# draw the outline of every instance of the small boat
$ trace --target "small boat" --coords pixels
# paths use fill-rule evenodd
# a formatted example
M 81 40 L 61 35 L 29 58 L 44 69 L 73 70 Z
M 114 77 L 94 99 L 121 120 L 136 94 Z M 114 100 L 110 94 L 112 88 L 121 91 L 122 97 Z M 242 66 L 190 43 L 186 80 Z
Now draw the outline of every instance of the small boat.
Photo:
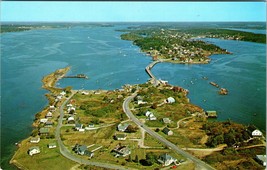
M 214 82 L 210 82 L 210 84 L 218 88 L 220 86 Z

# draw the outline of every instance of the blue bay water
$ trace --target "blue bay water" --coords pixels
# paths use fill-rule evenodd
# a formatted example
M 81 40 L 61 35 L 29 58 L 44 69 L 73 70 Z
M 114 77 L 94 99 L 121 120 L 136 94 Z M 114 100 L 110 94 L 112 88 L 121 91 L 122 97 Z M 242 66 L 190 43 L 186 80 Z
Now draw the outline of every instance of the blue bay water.
M 240 41 L 234 41 L 214 39 L 204 39 L 204 40 L 224 48 L 233 53 L 232 55 L 215 55 L 211 56 L 211 64 L 191 65 L 180 65 L 168 63 L 159 64 L 154 67 L 153 71 L 157 77 L 168 80 L 171 84 L 175 84 L 183 87 L 189 89 L 189 97 L 192 103 L 200 106 L 206 110 L 216 110 L 218 113 L 218 120 L 224 120 L 229 119 L 246 124 L 256 124 L 260 129 L 265 129 L 266 121 L 266 44 L 253 43 Z M 229 94 L 224 96 L 218 94 L 219 89 L 209 84 L 210 80 L 229 90 Z M 203 79 L 203 77 L 208 77 L 208 80 Z
M 139 52 L 139 48 L 135 46 L 129 41 L 124 41 L 120 39 L 121 32 L 115 31 L 117 29 L 126 28 L 128 25 L 115 25 L 115 27 L 83 27 L 78 25 L 68 29 L 37 30 L 13 33 L 6 33 L 1 35 L 1 139 L 1 167 L 7 169 L 11 169 L 8 162 L 15 150 L 14 143 L 19 141 L 30 135 L 32 129 L 31 125 L 35 114 L 43 108 L 48 103 L 44 95 L 47 92 L 41 88 L 41 81 L 42 77 L 60 68 L 71 66 L 71 70 L 67 75 L 73 75 L 81 73 L 88 75 L 90 79 L 63 79 L 59 81 L 59 87 L 72 86 L 76 89 L 113 89 L 120 88 L 125 84 L 135 84 L 147 82 L 148 77 L 143 69 L 151 62 L 151 58 Z M 152 70 L 158 78 L 166 79 L 172 84 L 181 86 L 190 90 L 189 97 L 193 103 L 198 105 L 208 110 L 217 110 L 219 114 L 219 120 L 224 120 L 230 118 L 241 123 L 252 123 L 263 129 L 265 126 L 265 120 L 266 86 L 265 81 L 266 65 L 265 51 L 266 45 L 248 42 L 207 39 L 207 40 L 231 51 L 234 55 L 218 55 L 212 56 L 212 63 L 205 65 L 184 65 L 165 63 L 158 64 Z M 209 81 L 214 81 L 229 90 L 229 95 L 225 96 L 221 96 L 217 94 L 217 89 L 209 84 Z M 203 80 L 201 76 L 206 76 L 210 80 Z M 255 112 L 258 116 L 252 116 Z

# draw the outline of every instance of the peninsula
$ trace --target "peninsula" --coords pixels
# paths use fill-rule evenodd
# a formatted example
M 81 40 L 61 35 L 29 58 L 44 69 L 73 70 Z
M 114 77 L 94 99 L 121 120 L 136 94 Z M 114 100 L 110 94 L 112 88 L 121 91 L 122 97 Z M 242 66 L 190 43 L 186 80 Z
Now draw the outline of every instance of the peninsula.
M 180 170 L 187 169 L 228 169 L 232 168 L 249 169 L 264 169 L 261 161 L 265 154 L 266 143 L 264 134 L 253 125 L 240 125 L 229 120 L 222 122 L 210 122 L 207 114 L 213 111 L 207 111 L 191 103 L 187 95 L 190 92 L 182 87 L 170 85 L 167 81 L 156 79 L 151 70 L 155 64 L 163 62 L 170 62 L 187 64 L 206 63 L 210 61 L 209 56 L 213 54 L 222 54 L 229 53 L 224 49 L 197 39 L 194 34 L 184 33 L 172 29 L 160 28 L 161 29 L 134 30 L 122 35 L 122 39 L 130 40 L 148 54 L 152 56 L 154 61 L 145 68 L 151 79 L 143 84 L 125 85 L 120 89 L 112 90 L 74 90 L 70 87 L 60 88 L 55 86 L 57 81 L 65 76 L 70 67 L 57 70 L 43 78 L 43 88 L 50 92 L 46 95 L 50 104 L 35 116 L 34 129 L 31 136 L 18 144 L 18 149 L 10 162 L 21 169 L 156 169 L 175 168 Z

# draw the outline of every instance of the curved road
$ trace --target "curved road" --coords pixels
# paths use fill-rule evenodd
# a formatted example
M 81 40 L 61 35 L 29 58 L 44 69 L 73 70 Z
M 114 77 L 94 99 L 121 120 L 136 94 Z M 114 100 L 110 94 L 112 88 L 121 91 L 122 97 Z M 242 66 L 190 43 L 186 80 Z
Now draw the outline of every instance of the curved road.
M 71 153 L 65 146 L 62 141 L 60 135 L 60 129 L 62 126 L 62 120 L 64 116 L 64 112 L 63 110 L 66 104 L 72 97 L 76 92 L 73 92 L 71 96 L 64 101 L 60 108 L 60 116 L 58 122 L 58 127 L 57 125 L 55 136 L 59 146 L 60 152 L 63 156 L 71 160 L 80 164 L 90 165 L 99 166 L 97 167 L 102 167 L 110 169 L 116 169 L 121 170 L 134 169 L 132 168 L 128 168 L 117 165 L 105 163 L 100 162 L 96 162 L 83 159 L 79 158 L 72 154 Z
M 214 168 L 197 158 L 186 152 L 177 146 L 167 140 L 152 130 L 142 123 L 134 116 L 130 110 L 129 105 L 130 101 L 137 95 L 136 91 L 133 95 L 130 96 L 125 99 L 123 103 L 123 110 L 131 120 L 141 128 L 142 128 L 153 137 L 167 146 L 175 151 L 179 154 L 193 161 L 196 165 L 198 170 L 205 170 L 203 169 L 210 170 L 214 170 Z

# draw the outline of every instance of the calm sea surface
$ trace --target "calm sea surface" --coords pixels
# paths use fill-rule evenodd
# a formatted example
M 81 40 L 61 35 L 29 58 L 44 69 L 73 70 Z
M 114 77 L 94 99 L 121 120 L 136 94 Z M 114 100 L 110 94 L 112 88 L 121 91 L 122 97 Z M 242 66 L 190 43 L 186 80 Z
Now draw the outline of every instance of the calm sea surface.
M 148 77 L 143 69 L 151 62 L 151 58 L 141 53 L 138 47 L 133 46 L 131 42 L 121 40 L 120 37 L 121 32 L 114 31 L 117 29 L 126 28 L 126 25 L 116 25 L 113 27 L 99 27 L 95 26 L 89 27 L 75 26 L 69 29 L 36 30 L 23 32 L 11 33 L 6 33 L 1 35 L 1 152 L 1 167 L 5 169 L 12 169 L 12 167 L 8 166 L 8 162 L 16 148 L 13 144 L 29 136 L 32 129 L 31 125 L 35 114 L 48 104 L 44 94 L 47 92 L 41 88 L 41 81 L 42 77 L 60 68 L 71 66 L 71 70 L 67 75 L 73 75 L 81 73 L 88 75 L 90 79 L 62 79 L 57 86 L 63 87 L 68 86 L 72 86 L 76 89 L 113 89 L 120 88 L 125 84 L 135 84 L 147 82 Z M 152 71 L 157 77 L 168 81 L 172 84 L 181 86 L 190 90 L 189 97 L 191 101 L 207 110 L 218 110 L 219 120 L 229 119 L 246 124 L 251 123 L 256 124 L 260 129 L 265 129 L 266 77 L 266 45 L 246 42 L 209 39 L 205 40 L 218 45 L 234 53 L 231 55 L 213 55 L 211 64 L 201 65 L 182 65 L 166 63 L 162 63 L 155 66 Z M 229 95 L 225 96 L 221 96 L 217 94 L 217 88 L 209 85 L 209 81 L 213 81 L 229 90 Z M 201 79 L 204 75 L 208 80 Z

